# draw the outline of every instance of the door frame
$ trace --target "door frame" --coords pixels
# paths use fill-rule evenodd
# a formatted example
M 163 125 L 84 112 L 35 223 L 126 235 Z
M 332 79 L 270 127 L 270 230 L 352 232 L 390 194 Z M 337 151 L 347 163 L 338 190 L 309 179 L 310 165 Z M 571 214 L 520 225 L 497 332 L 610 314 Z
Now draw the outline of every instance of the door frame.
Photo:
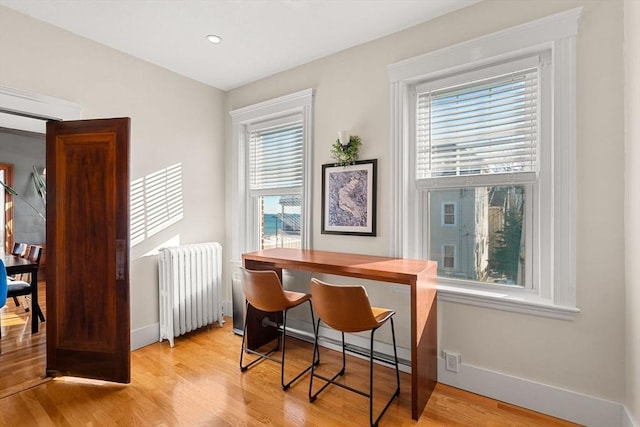
M 81 120 L 81 112 L 84 107 L 79 104 L 65 100 L 23 90 L 0 85 L 0 127 L 36 133 L 46 135 L 46 121 L 51 120 Z
M 77 120 L 81 118 L 82 105 L 65 100 L 23 90 L 0 85 L 0 127 L 36 133 L 46 135 L 46 120 Z M 4 238 L 5 252 L 10 252 L 13 241 L 13 235 Z M 12 221 L 11 213 L 5 211 L 5 221 Z M 7 184 L 13 185 L 12 181 Z
M 83 106 L 73 102 L 36 93 L 22 90 L 0 85 L 0 127 L 1 127 L 45 134 L 46 132 L 45 125 L 47 120 L 77 120 L 81 119 L 81 113 Z
M 3 208 L 4 214 L 4 230 L 2 233 L 4 249 L 5 254 L 11 253 L 14 241 L 13 227 L 14 229 L 13 218 L 14 209 L 13 202 L 13 197 L 4 191 L 4 204 Z M 13 187 L 13 183 L 14 165 L 9 163 L 0 163 L 0 170 L 4 171 L 5 178 L 4 183 L 12 187 Z

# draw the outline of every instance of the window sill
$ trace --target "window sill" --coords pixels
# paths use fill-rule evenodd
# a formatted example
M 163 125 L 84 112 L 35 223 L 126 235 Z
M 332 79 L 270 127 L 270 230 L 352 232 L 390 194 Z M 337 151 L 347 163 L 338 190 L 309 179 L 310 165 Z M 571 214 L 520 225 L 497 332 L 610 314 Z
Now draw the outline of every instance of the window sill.
M 470 289 L 457 286 L 438 284 L 437 288 L 438 292 L 438 301 L 450 302 L 470 305 L 512 312 L 552 318 L 564 320 L 573 320 L 580 311 L 579 308 L 556 305 L 547 300 L 534 296 L 523 297 L 510 295 L 504 292 Z

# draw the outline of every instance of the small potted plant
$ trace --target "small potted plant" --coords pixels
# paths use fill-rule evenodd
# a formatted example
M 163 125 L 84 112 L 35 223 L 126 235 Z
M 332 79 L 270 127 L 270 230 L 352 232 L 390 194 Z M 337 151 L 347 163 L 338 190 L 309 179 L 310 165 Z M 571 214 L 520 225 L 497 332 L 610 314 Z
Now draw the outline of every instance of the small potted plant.
M 339 137 L 332 146 L 331 155 L 336 162 L 341 165 L 344 166 L 355 164 L 358 157 L 359 148 L 362 145 L 360 136 L 354 135 L 348 135 L 348 142 L 344 143 L 347 139 L 343 132 L 339 132 Z

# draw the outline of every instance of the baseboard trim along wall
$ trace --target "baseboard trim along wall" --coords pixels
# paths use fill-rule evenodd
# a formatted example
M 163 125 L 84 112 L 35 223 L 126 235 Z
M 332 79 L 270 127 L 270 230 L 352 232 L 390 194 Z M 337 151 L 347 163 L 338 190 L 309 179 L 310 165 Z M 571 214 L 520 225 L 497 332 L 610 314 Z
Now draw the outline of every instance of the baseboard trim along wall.
M 131 331 L 131 335 L 130 340 L 131 351 L 133 351 L 148 345 L 155 343 L 159 341 L 160 333 L 160 329 L 159 323 L 156 323 Z
M 155 323 L 150 325 L 131 331 L 130 343 L 131 351 L 141 348 L 159 341 L 160 334 L 159 329 L 159 323 Z M 232 302 L 226 300 L 222 302 L 222 312 L 224 316 L 232 317 Z
M 627 412 L 622 404 L 547 385 L 465 364 L 460 364 L 458 373 L 446 370 L 444 359 L 440 358 L 438 362 L 438 381 L 445 384 L 542 413 L 591 427 L 629 427 L 633 425 Z
M 640 427 L 638 424 L 634 423 L 628 410 L 625 405 L 625 407 L 623 407 L 623 414 L 622 427 Z

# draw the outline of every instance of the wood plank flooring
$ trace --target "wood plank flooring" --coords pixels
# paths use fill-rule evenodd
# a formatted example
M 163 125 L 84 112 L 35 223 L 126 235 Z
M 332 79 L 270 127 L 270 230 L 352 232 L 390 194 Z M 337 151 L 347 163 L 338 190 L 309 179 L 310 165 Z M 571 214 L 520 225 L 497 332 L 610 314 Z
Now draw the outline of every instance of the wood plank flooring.
M 9 298 L 5 307 L 0 313 L 2 330 L 0 344 L 0 398 L 49 380 L 44 378 L 46 361 L 46 322 L 40 324 L 39 332 L 31 335 L 31 316 L 34 311 L 25 312 L 24 306 L 15 307 L 13 300 Z M 46 319 L 46 308 L 44 303 L 45 293 L 45 282 L 41 281 L 39 285 L 39 300 Z M 18 300 L 23 303 L 24 299 L 22 297 Z
M 328 387 L 313 404 L 308 401 L 309 375 L 305 375 L 286 392 L 279 387 L 279 365 L 269 361 L 261 362 L 243 374 L 239 370 L 238 361 L 241 338 L 233 333 L 230 318 L 223 327 L 210 326 L 176 339 L 176 346 L 172 349 L 167 341 L 150 345 L 132 353 L 132 383 L 127 385 L 98 382 L 55 380 L 43 380 L 45 350 L 44 331 L 32 336 L 27 326 L 25 335 L 20 332 L 20 321 L 8 324 L 11 315 L 24 316 L 12 308 L 14 303 L 9 302 L 9 309 L 4 312 L 0 362 L 0 399 L 0 426 L 328 426 L 368 426 L 368 399 L 337 387 Z M 420 420 L 412 421 L 410 414 L 410 376 L 401 373 L 401 396 L 391 406 L 379 426 L 569 426 L 573 424 L 537 413 L 440 384 L 436 388 Z M 311 348 L 309 344 L 288 339 L 286 372 L 292 374 L 310 360 Z M 352 386 L 366 388 L 368 369 L 366 362 L 349 356 L 344 381 Z M 380 399 L 375 408 L 379 409 L 385 396 L 391 391 L 395 380 L 393 370 L 376 366 L 376 388 L 374 392 Z M 341 361 L 339 353 L 322 348 L 321 367 L 325 373 L 336 370 Z

